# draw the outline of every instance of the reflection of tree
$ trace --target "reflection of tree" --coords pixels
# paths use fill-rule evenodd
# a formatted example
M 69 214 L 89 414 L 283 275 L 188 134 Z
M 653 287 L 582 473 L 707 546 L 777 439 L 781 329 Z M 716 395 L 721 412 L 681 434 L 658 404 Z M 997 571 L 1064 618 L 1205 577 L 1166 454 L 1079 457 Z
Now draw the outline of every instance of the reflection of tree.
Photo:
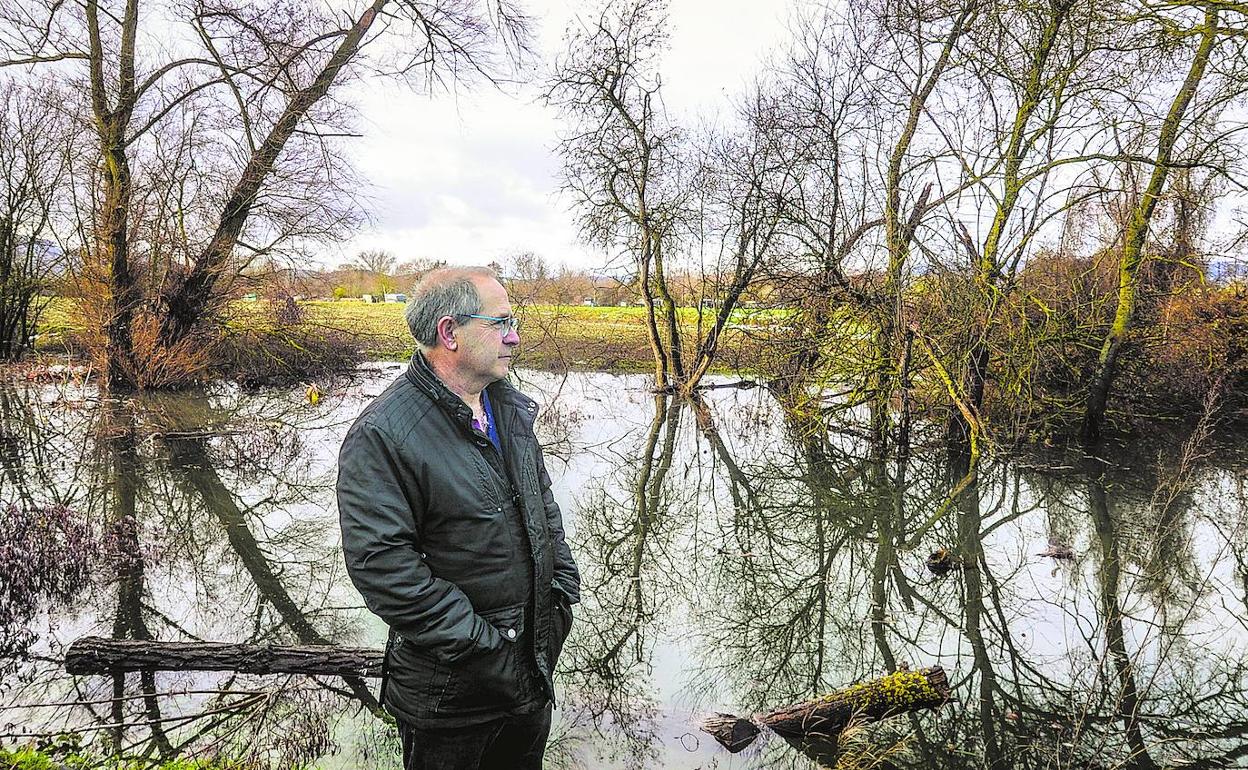
M 82 413 L 70 435 L 93 460 L 85 495 L 79 494 L 85 516 L 103 522 L 109 558 L 97 580 L 113 597 L 107 624 L 115 638 L 180 640 L 208 638 L 257 643 L 331 644 L 336 631 L 323 623 L 336 564 L 331 521 L 323 515 L 316 526 L 300 521 L 304 506 L 321 513 L 332 491 L 327 477 L 307 480 L 310 457 L 300 442 L 313 418 L 288 397 L 201 397 L 177 394 L 136 403 L 103 402 L 99 411 Z M 234 676 L 146 673 L 71 680 L 50 667 L 27 677 L 33 683 L 9 695 L 23 702 L 78 699 L 80 705 L 58 716 L 44 711 L 43 724 L 103 736 L 112 750 L 131 756 L 164 758 L 207 748 L 285 765 L 303 763 L 328 751 L 329 722 L 352 701 L 378 712 L 378 703 L 358 677 L 342 687 L 297 677 L 276 680 Z M 47 482 L 62 489 L 49 491 L 32 484 L 31 495 L 74 494 L 77 477 L 63 478 L 52 471 Z M 68 686 L 76 693 L 69 698 L 47 696 Z M 306 574 L 292 580 L 291 571 L 306 568 Z M 213 453 L 222 451 L 229 461 L 217 462 Z M 40 441 L 37 429 L 23 439 Z M 221 472 L 219 465 L 246 472 Z
M 50 484 L 50 475 L 72 463 L 82 448 L 64 431 L 64 420 L 44 402 L 40 388 L 0 385 L 0 681 L 11 675 L 39 636 L 30 623 L 42 609 L 51 612 L 70 605 L 90 583 L 91 569 L 103 546 L 98 529 L 70 506 L 77 506 L 79 489 L 75 484 L 60 489 Z
M 112 631 L 113 638 L 147 640 L 154 639 L 143 613 L 145 586 L 145 559 L 138 529 L 138 501 L 140 482 L 140 470 L 134 414 L 109 400 L 105 405 L 98 428 L 100 445 L 111 481 L 112 506 L 106 517 L 115 551 L 115 579 L 117 587 L 117 604 Z M 144 757 L 154 749 L 163 760 L 176 753 L 163 725 L 154 672 L 144 671 L 138 674 L 143 715 L 150 729 L 151 739 Z M 124 674 L 113 674 L 110 717 L 114 725 L 112 738 L 115 751 L 129 753 L 126 743 L 126 678 Z
M 986 606 L 984 577 L 991 579 L 983 549 L 983 525 L 979 482 L 977 478 L 969 484 L 956 503 L 957 556 L 962 562 L 963 615 L 961 628 L 966 642 L 972 651 L 973 666 L 970 676 L 978 678 L 974 706 L 983 743 L 983 762 L 986 767 L 996 769 L 1010 766 L 1005 761 L 999 728 L 1002 724 L 1002 712 L 997 706 L 997 680 L 984 632 Z M 961 453 L 955 453 L 951 462 L 950 478 L 961 479 L 967 474 L 966 460 Z
M 51 473 L 73 475 L 81 465 L 82 443 L 70 437 L 65 423 L 74 419 L 74 411 L 80 405 L 71 403 L 63 396 L 45 404 L 42 389 L 0 385 L 0 502 L 20 504 L 28 508 L 55 505 L 73 506 L 81 489 L 78 484 L 54 483 Z
M 1118 684 L 1117 709 L 1130 751 L 1127 767 L 1145 770 L 1156 767 L 1141 731 L 1141 702 L 1136 680 L 1135 663 L 1127 648 L 1120 595 L 1122 569 L 1119 540 L 1114 523 L 1110 515 L 1104 478 L 1089 473 L 1087 481 L 1089 510 L 1101 549 L 1100 580 L 1101 588 L 1100 609 L 1104 627 L 1106 649 L 1114 667 Z
M 648 685 L 659 606 L 664 604 L 662 592 L 674 527 L 667 517 L 668 496 L 667 477 L 672 466 L 683 403 L 663 394 L 654 398 L 654 414 L 636 459 L 619 469 L 629 498 L 616 502 L 607 487 L 592 490 L 579 505 L 574 549 L 582 563 L 582 594 L 587 600 L 577 617 L 577 629 L 565 650 L 564 666 L 570 686 L 574 722 L 592 721 L 599 729 L 611 726 L 640 763 L 652 750 L 654 708 Z
M 870 595 L 878 599 L 893 586 L 908 596 L 908 582 L 896 563 L 894 522 L 900 510 L 889 489 L 891 477 L 880 463 L 855 455 L 856 445 L 830 437 L 817 420 L 789 414 L 785 436 L 775 437 L 757 452 L 760 459 L 734 458 L 709 422 L 704 428 L 722 467 L 746 480 L 727 479 L 725 485 L 753 490 L 748 500 L 736 495 L 732 521 L 722 524 L 724 546 L 716 559 L 714 584 L 695 600 L 705 609 L 700 634 L 714 651 L 702 673 L 709 678 L 730 683 L 742 698 L 741 708 L 755 710 L 806 698 L 850 681 L 871 654 L 862 633 L 884 634 L 886 604 L 872 605 L 870 622 L 864 625 L 859 597 Z M 871 552 L 854 544 L 870 541 L 883 544 Z M 889 645 L 882 645 L 879 654 L 890 658 Z
M 694 639 L 693 655 L 684 659 L 700 707 L 748 713 L 884 674 L 893 666 L 942 664 L 959 700 L 944 710 L 872 726 L 857 734 L 880 752 L 905 739 L 885 764 L 913 768 L 1170 766 L 1227 767 L 1248 759 L 1248 596 L 1248 508 L 1241 469 L 1192 472 L 1182 484 L 1157 469 L 1178 465 L 1166 456 L 1123 467 L 1031 458 L 987 464 L 941 518 L 931 516 L 965 472 L 919 436 L 910 460 L 884 459 L 853 433 L 830 432 L 821 419 L 779 414 L 773 425 L 748 418 L 740 401 L 755 396 L 714 393 L 695 407 L 696 433 L 677 401 L 658 397 L 637 432 L 610 444 L 618 455 L 595 467 L 578 501 L 574 544 L 586 581 L 562 673 L 564 718 L 574 738 L 595 727 L 642 765 L 660 749 L 654 661 L 673 634 Z M 9 405 L 24 421 L 6 446 L 21 461 L 46 463 L 48 489 L 30 472 L 25 493 L 37 505 L 69 499 L 111 543 L 96 605 L 108 607 L 96 624 L 133 637 L 279 642 L 345 641 L 352 616 L 331 605 L 338 564 L 322 511 L 329 498 L 328 481 L 314 459 L 321 422 L 281 394 L 182 396 L 38 418 L 35 406 Z M 371 702 L 360 683 L 160 675 L 74 682 L 82 702 L 65 725 L 102 731 L 133 754 L 156 756 L 208 745 L 282 747 L 261 760 L 304 759 L 323 751 L 324 725 L 347 705 Z M 45 664 L 32 663 L 36 684 L 3 695 L 57 701 L 68 680 L 53 672 L 53 650 Z M 941 578 L 927 573 L 922 559 L 946 547 L 963 565 Z M 1075 557 L 1058 562 L 1037 555 L 1051 538 L 1070 548 Z M 774 740 L 756 762 L 785 761 L 791 750 Z M 58 458 L 79 453 L 95 460 L 82 468 Z M 181 688 L 223 690 L 171 698 Z
M 203 437 L 170 439 L 167 443 L 170 452 L 171 466 L 179 477 L 198 493 L 208 511 L 217 517 L 231 546 L 252 579 L 262 599 L 279 614 L 284 629 L 290 632 L 301 644 L 326 645 L 334 642 L 314 627 L 299 604 L 292 598 L 274 570 L 249 525 L 245 513 L 240 509 L 233 492 L 228 489 L 211 463 Z M 357 676 L 344 679 L 351 695 L 362 704 L 380 715 L 381 708 L 364 681 Z
M 1193 493 L 1161 494 L 1158 479 L 1127 472 L 1105 478 L 1066 471 L 1016 471 L 1008 464 L 984 466 L 971 484 L 962 486 L 947 514 L 929 521 L 928 515 L 965 476 L 965 457 L 946 468 L 940 451 L 918 451 L 911 460 L 884 462 L 866 444 L 815 429 L 790 415 L 786 436 L 716 463 L 736 505 L 731 520 L 720 521 L 719 539 L 740 549 L 709 556 L 717 576 L 691 599 L 701 610 L 702 676 L 728 688 L 730 710 L 772 707 L 878 674 L 897 665 L 943 664 L 955 685 L 959 703 L 939 713 L 873 726 L 868 732 L 880 748 L 908 735 L 907 751 L 890 755 L 888 763 L 917 767 L 1151 767 L 1178 758 L 1210 767 L 1248 753 L 1241 748 L 1248 711 L 1242 645 L 1213 630 L 1192 604 L 1203 596 L 1223 596 L 1237 576 L 1216 586 L 1212 574 L 1244 546 L 1228 547 L 1247 524 L 1225 524 L 1248 516 L 1242 503 L 1208 530 L 1217 535 L 1214 546 L 1194 535 Z M 1038 558 L 1048 537 L 1068 544 L 1082 531 L 1092 544 L 1071 563 Z M 925 573 L 918 557 L 945 547 L 960 567 L 941 579 Z M 1201 637 L 1213 633 L 1218 643 L 1194 656 Z M 1047 575 L 1059 594 L 1049 594 L 1037 575 Z M 732 454 L 722 442 L 711 441 L 717 455 Z M 1213 612 L 1221 627 L 1230 619 Z

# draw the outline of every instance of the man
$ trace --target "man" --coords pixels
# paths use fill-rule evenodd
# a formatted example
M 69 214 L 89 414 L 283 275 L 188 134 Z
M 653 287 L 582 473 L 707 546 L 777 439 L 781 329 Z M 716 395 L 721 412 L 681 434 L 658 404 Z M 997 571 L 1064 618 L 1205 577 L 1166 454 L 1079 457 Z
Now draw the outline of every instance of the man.
M 407 370 L 363 411 L 346 436 L 340 454 L 337 493 L 347 571 L 369 608 L 391 626 L 381 700 L 398 721 L 406 769 L 540 768 L 550 726 L 553 691 L 551 674 L 572 620 L 570 605 L 579 601 L 579 574 L 564 537 L 561 517 L 533 428 L 538 406 L 504 380 L 519 339 L 507 292 L 487 268 L 445 268 L 430 273 L 415 286 L 405 314 L 418 348 Z

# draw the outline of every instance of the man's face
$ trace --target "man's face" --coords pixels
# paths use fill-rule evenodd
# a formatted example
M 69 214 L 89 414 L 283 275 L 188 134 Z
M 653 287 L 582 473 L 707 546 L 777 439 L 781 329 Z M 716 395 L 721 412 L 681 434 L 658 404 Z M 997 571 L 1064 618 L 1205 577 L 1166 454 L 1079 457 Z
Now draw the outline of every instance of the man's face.
M 457 365 L 461 375 L 482 387 L 492 382 L 506 377 L 513 354 L 520 341 L 518 333 L 506 324 L 479 318 L 463 319 L 455 334 L 460 347 Z M 506 291 L 495 279 L 473 279 L 482 302 L 478 315 L 499 318 L 511 318 L 512 310 Z

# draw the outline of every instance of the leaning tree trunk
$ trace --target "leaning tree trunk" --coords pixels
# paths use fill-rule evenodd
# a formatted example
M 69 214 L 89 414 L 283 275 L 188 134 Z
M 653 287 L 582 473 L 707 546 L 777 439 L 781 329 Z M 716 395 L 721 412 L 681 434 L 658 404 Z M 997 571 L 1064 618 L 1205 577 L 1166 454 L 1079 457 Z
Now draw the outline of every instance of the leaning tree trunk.
M 1104 340 L 1090 387 L 1081 429 L 1082 439 L 1088 445 L 1100 440 L 1107 407 L 1123 346 L 1128 337 L 1137 305 L 1139 273 L 1145 259 L 1145 245 L 1154 213 L 1170 171 L 1171 158 L 1179 138 L 1180 125 L 1208 66 L 1218 33 L 1218 10 L 1210 6 L 1206 11 L 1199 44 L 1184 82 L 1174 99 L 1160 130 L 1156 155 L 1148 185 L 1139 203 L 1131 213 L 1120 258 L 1117 297 L 1118 302 L 1113 322 Z
M 295 93 L 262 143 L 250 157 L 241 175 L 224 204 L 220 219 L 209 243 L 197 257 L 185 277 L 168 288 L 164 301 L 166 306 L 159 331 L 161 343 L 170 346 L 186 338 L 195 328 L 219 294 L 217 284 L 224 273 L 253 208 L 287 144 L 308 112 L 326 95 L 337 80 L 341 71 L 356 55 L 370 28 L 390 0 L 373 0 L 344 35 L 334 52 L 312 82 Z

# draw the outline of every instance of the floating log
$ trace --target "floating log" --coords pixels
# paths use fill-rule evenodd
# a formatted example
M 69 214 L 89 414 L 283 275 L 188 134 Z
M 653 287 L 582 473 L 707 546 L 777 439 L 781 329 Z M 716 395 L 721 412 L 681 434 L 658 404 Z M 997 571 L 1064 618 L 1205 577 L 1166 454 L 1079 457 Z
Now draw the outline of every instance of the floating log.
M 731 752 L 736 753 L 750 745 L 764 727 L 778 734 L 791 744 L 800 748 L 810 743 L 834 741 L 841 731 L 851 723 L 878 720 L 900 714 L 939 706 L 949 700 L 951 694 L 946 674 L 940 666 L 913 671 L 900 671 L 872 681 L 861 683 L 800 703 L 788 706 L 748 719 L 728 714 L 718 713 L 704 720 L 701 728 Z
M 72 675 L 105 674 L 135 671 L 232 671 L 257 674 L 298 674 L 351 677 L 380 675 L 383 654 L 381 650 L 323 645 L 291 646 L 203 642 L 169 642 L 107 639 L 99 637 L 83 637 L 72 643 L 65 656 L 65 670 Z

